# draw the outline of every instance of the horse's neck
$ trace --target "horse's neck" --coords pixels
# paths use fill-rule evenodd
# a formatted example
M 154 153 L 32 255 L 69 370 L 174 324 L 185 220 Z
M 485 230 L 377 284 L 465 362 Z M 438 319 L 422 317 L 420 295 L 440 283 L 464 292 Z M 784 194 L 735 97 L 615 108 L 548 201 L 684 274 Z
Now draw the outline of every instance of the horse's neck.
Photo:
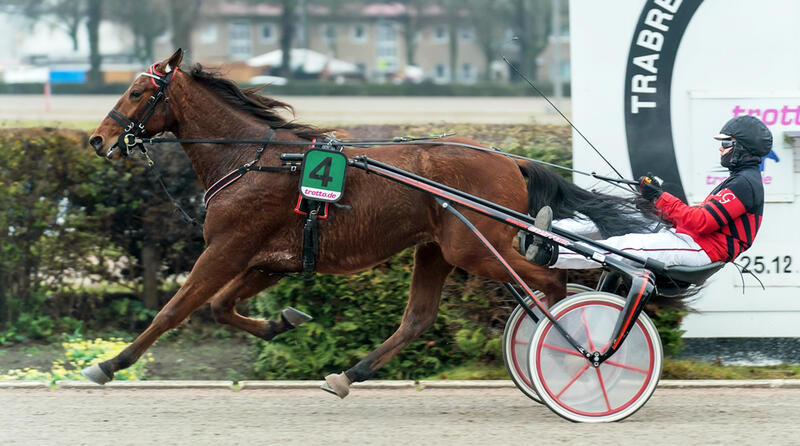
M 175 116 L 178 122 L 174 132 L 179 139 L 226 139 L 230 140 L 245 139 L 252 140 L 263 139 L 268 131 L 268 126 L 236 110 L 212 93 L 200 87 L 194 87 L 190 95 L 183 95 L 187 100 L 178 100 L 172 99 L 171 104 L 176 106 Z M 245 150 L 242 145 L 226 144 L 208 144 L 182 143 L 183 147 L 192 164 L 194 170 L 206 189 L 229 172 L 254 158 L 256 150 L 255 146 L 249 144 Z

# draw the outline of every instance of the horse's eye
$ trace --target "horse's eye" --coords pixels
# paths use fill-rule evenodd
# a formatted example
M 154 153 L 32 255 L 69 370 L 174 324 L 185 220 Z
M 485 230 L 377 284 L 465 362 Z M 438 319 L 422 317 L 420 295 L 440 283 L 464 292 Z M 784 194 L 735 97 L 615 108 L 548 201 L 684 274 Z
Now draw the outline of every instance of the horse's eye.
M 142 93 L 141 91 L 133 91 L 132 93 L 131 91 L 130 97 L 135 98 L 141 97 Z

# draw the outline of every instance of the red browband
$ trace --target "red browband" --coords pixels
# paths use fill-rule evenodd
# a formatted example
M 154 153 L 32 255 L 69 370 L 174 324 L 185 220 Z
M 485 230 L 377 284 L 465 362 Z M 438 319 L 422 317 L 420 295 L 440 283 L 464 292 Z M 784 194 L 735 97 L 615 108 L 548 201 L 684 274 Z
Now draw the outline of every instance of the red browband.
M 163 77 L 167 75 L 167 73 L 161 73 L 155 68 L 157 64 L 156 62 L 149 67 L 148 72 L 151 74 L 157 75 L 158 76 Z M 172 70 L 172 75 L 169 80 L 172 81 L 177 73 L 178 72 L 178 68 L 177 67 Z M 151 81 L 156 88 L 160 87 L 156 84 L 155 79 L 151 78 Z

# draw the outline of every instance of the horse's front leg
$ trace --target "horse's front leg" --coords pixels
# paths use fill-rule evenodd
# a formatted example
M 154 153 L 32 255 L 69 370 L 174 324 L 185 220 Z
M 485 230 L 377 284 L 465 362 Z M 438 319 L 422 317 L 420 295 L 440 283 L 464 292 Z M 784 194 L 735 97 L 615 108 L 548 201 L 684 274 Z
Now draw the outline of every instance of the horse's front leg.
M 245 317 L 236 312 L 235 305 L 240 302 L 250 298 L 262 290 L 278 282 L 283 276 L 266 273 L 252 269 L 240 273 L 237 277 L 227 284 L 223 290 L 211 300 L 211 306 L 212 314 L 217 322 L 234 326 L 265 340 L 269 340 L 279 334 L 292 329 L 310 320 L 310 316 L 289 306 L 282 311 L 279 320 L 264 320 Z
M 349 394 L 349 387 L 352 382 L 364 381 L 411 342 L 417 338 L 436 321 L 442 289 L 446 279 L 454 267 L 446 262 L 438 245 L 431 243 L 418 246 L 415 251 L 414 268 L 411 281 L 409 300 L 400 325 L 396 331 L 376 349 L 346 372 L 326 376 L 322 389 L 343 398 Z
M 170 329 L 177 327 L 188 318 L 190 314 L 206 302 L 216 293 L 240 273 L 244 263 L 231 260 L 229 251 L 226 259 L 225 253 L 209 247 L 204 251 L 195 264 L 185 283 L 166 305 L 159 312 L 155 317 L 148 328 L 143 332 L 127 347 L 112 359 L 93 365 L 83 370 L 82 374 L 92 381 L 98 384 L 104 384 L 112 380 L 116 371 L 131 367 L 160 336 Z

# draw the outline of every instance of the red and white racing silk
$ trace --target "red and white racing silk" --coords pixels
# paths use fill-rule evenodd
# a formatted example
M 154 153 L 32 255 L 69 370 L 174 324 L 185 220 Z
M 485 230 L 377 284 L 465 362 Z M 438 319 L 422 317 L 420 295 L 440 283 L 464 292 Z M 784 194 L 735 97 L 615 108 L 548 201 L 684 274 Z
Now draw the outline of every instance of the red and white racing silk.
M 764 195 L 759 166 L 748 166 L 731 173 L 730 177 L 716 187 L 708 197 L 698 206 L 690 206 L 665 191 L 654 204 L 674 226 L 677 233 L 687 234 L 706 252 L 711 261 L 732 261 L 752 244 L 761 223 L 763 212 Z

